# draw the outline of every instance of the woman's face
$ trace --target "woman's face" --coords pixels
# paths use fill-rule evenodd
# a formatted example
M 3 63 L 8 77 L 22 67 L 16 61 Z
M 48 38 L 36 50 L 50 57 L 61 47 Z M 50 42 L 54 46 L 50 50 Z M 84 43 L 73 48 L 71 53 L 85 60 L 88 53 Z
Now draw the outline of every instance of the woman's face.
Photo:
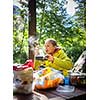
M 54 47 L 52 43 L 48 41 L 48 42 L 45 43 L 45 50 L 47 54 L 52 54 L 55 50 L 55 45 Z

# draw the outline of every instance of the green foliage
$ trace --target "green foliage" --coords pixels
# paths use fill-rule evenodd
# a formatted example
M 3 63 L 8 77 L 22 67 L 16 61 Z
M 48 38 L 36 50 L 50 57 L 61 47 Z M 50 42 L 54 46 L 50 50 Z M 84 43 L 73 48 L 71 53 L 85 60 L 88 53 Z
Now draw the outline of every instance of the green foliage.
M 19 9 L 20 14 L 19 15 L 15 14 L 13 16 L 13 63 L 24 63 L 28 58 L 28 40 L 27 42 L 28 36 L 28 26 L 27 13 L 27 9 L 25 8 L 23 9 Z M 24 5 L 21 6 L 26 7 Z
M 64 4 L 65 4 L 65 0 L 36 0 L 36 31 L 38 32 L 36 32 L 39 39 L 40 45 L 43 46 L 44 44 L 45 39 L 49 38 L 53 38 L 57 40 L 58 43 L 68 55 L 68 56 L 72 58 L 73 62 L 75 62 L 83 51 L 86 49 L 86 1 L 84 0 L 75 0 L 79 6 L 75 9 L 77 10 L 76 14 L 72 16 L 68 15 L 68 14 L 65 8 L 63 8 Z M 22 5 L 24 6 L 22 7 L 26 9 L 20 10 L 20 17 L 19 17 L 16 15 L 13 16 L 14 21 L 13 36 L 13 52 L 14 63 L 24 63 L 25 61 L 28 57 L 28 40 L 27 42 L 28 34 L 28 26 L 27 13 L 26 6 Z M 81 1 L 83 2 L 80 2 Z
M 76 14 L 73 16 L 68 15 L 66 9 L 63 8 L 64 4 L 65 4 L 65 0 L 62 0 L 60 3 L 59 0 L 37 0 L 37 17 L 37 32 L 39 37 L 39 41 L 41 45 L 43 45 L 45 40 L 45 39 L 49 38 L 53 38 L 57 40 L 58 43 L 64 50 L 68 55 L 69 56 L 72 58 L 73 62 L 75 62 L 83 51 L 85 50 L 86 46 L 86 30 L 85 32 L 86 26 L 85 28 L 86 22 L 85 23 L 86 17 L 86 13 L 85 15 L 86 9 L 85 5 L 86 1 L 84 0 L 82 1 L 84 2 L 78 2 L 80 1 L 76 0 L 78 5 Z

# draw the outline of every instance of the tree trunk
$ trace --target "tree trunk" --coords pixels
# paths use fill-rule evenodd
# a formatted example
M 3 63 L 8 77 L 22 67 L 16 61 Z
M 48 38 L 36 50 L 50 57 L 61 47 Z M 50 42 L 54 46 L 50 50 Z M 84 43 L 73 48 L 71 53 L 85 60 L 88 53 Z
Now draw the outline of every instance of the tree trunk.
M 36 34 L 36 0 L 29 0 L 28 6 L 29 8 L 29 37 L 32 36 L 34 36 L 35 38 Z M 34 55 L 33 51 L 30 50 L 30 46 L 29 48 L 29 59 L 33 59 L 34 61 Z

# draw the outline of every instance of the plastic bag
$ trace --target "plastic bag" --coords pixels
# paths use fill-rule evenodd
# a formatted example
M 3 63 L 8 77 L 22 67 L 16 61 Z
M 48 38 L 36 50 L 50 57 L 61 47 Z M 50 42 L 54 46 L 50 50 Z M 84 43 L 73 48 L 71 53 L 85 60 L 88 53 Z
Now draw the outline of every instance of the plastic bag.
M 44 68 L 40 70 L 35 73 L 34 73 L 33 77 L 34 81 L 32 82 L 36 82 L 33 84 L 35 84 L 35 88 L 38 89 L 45 89 L 57 87 L 61 82 L 62 84 L 62 82 L 64 78 L 64 77 L 60 72 L 60 71 L 54 69 L 49 67 L 45 67 L 47 68 Z
M 32 60 L 27 60 L 25 64 L 21 65 L 13 65 L 13 75 L 14 73 L 13 82 L 13 92 L 16 93 L 26 93 L 24 94 L 32 93 L 32 89 L 33 77 L 33 64 Z

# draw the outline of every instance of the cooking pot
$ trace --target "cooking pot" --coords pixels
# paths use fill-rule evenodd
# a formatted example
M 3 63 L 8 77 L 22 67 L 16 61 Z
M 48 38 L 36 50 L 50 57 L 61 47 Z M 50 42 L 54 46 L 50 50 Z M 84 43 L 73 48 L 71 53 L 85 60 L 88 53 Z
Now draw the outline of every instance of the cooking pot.
M 86 73 L 70 73 L 69 78 L 70 80 L 70 84 L 78 87 L 85 87 L 86 85 Z

